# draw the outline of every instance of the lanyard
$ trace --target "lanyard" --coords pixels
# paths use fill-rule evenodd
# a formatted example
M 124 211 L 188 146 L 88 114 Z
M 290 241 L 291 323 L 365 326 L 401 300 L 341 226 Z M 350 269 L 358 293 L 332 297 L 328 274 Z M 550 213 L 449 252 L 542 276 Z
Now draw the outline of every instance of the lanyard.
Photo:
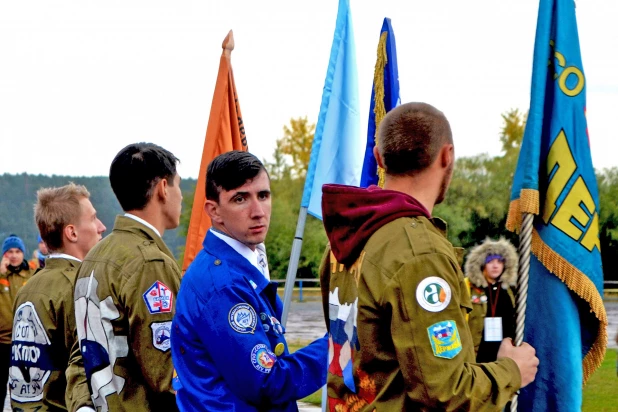
M 492 292 L 493 286 L 492 284 L 489 289 L 489 292 L 491 312 L 492 317 L 496 317 L 495 316 L 499 295 L 500 290 L 501 288 L 499 284 L 497 287 L 497 291 L 495 296 L 495 300 L 492 296 Z

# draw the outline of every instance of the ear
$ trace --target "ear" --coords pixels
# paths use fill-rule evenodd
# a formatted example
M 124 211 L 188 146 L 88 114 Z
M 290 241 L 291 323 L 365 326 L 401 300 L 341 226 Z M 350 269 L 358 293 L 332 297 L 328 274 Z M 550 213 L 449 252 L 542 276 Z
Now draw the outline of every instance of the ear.
M 442 148 L 440 154 L 440 161 L 442 168 L 449 168 L 451 164 L 453 164 L 455 160 L 454 149 L 454 145 L 451 143 L 447 144 L 445 144 Z
M 77 232 L 77 231 L 74 225 L 70 224 L 65 226 L 63 230 L 64 240 L 73 243 L 77 242 L 78 237 Z
M 384 169 L 383 162 L 377 145 L 375 145 L 373 149 L 373 153 L 377 163 L 380 168 Z
M 160 200 L 161 198 L 162 203 L 166 203 L 168 194 L 168 184 L 167 179 L 163 178 L 157 184 L 155 190 L 155 192 L 159 198 Z
M 223 219 L 221 218 L 219 206 L 218 202 L 211 200 L 206 200 L 205 203 L 204 208 L 209 217 L 210 217 L 211 221 L 216 223 L 221 224 L 223 223 Z

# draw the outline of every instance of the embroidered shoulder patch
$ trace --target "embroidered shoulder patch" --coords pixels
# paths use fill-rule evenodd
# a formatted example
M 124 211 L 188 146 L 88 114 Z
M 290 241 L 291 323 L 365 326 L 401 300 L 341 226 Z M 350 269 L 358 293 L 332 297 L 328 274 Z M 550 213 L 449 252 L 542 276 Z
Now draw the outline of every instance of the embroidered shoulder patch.
M 462 346 L 461 341 L 455 321 L 451 320 L 447 320 L 436 323 L 427 328 L 430 342 L 433 350 L 434 356 L 447 359 L 452 359 L 461 352 Z
M 173 305 L 173 294 L 169 288 L 163 283 L 157 280 L 143 295 L 143 298 L 147 306 L 149 313 L 152 314 L 171 313 Z
M 251 362 L 255 369 L 263 373 L 269 373 L 274 365 L 277 359 L 276 355 L 268 349 L 268 347 L 264 344 L 259 344 L 254 346 L 251 352 Z
M 443 278 L 433 276 L 432 277 L 428 277 L 422 280 L 417 287 L 416 292 L 416 298 L 421 307 L 430 312 L 439 312 L 445 309 L 450 302 L 452 293 L 449 285 Z
M 229 323 L 233 330 L 239 333 L 246 334 L 253 334 L 257 324 L 257 316 L 256 312 L 252 306 L 246 303 L 239 303 L 232 307 L 229 313 L 228 318 Z
M 170 341 L 172 321 L 167 321 L 165 322 L 154 322 L 149 325 L 152 331 L 152 338 L 153 346 L 160 351 L 165 352 L 170 349 Z

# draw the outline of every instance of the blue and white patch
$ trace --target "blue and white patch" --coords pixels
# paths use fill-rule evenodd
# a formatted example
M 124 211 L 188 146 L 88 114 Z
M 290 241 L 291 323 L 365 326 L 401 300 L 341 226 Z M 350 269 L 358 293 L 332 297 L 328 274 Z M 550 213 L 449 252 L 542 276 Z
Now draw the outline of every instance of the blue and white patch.
M 455 321 L 451 320 L 447 320 L 436 323 L 427 328 L 430 341 L 434 355 L 439 358 L 452 359 L 461 352 L 462 346 L 458 330 Z
M 252 349 L 251 354 L 251 362 L 255 369 L 262 373 L 269 373 L 277 360 L 276 355 L 268 349 L 268 347 L 264 344 L 258 344 Z
M 32 302 L 25 302 L 16 309 L 13 323 L 11 363 L 9 370 L 9 385 L 11 389 L 10 394 L 12 400 L 22 403 L 41 401 L 43 397 L 43 391 L 52 370 L 60 369 L 54 365 L 54 358 L 51 348 L 51 342 Z
M 163 352 L 167 352 L 170 348 L 170 341 L 172 321 L 168 321 L 164 322 L 154 322 L 149 325 L 152 331 L 152 338 L 153 346 L 157 349 Z
M 228 317 L 229 323 L 233 330 L 239 333 L 246 334 L 253 334 L 257 324 L 257 316 L 256 312 L 252 306 L 246 303 L 239 303 L 232 307 Z
M 173 305 L 173 294 L 169 288 L 163 283 L 157 280 L 154 284 L 143 293 L 143 298 L 147 306 L 149 313 L 152 314 L 171 313 Z

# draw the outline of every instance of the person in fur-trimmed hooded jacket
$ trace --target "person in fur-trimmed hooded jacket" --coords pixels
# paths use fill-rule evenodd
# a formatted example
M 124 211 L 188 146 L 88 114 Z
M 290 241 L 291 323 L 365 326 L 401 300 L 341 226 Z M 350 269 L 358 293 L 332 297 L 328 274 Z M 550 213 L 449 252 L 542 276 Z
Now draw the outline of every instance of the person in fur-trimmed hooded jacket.
M 470 280 L 470 293 L 473 309 L 469 316 L 468 322 L 472 335 L 478 362 L 488 362 L 495 361 L 502 339 L 507 337 L 514 338 L 515 332 L 515 287 L 517 282 L 518 256 L 515 248 L 506 238 L 501 238 L 497 241 L 488 238 L 480 245 L 473 248 L 468 257 L 464 268 L 466 277 Z

